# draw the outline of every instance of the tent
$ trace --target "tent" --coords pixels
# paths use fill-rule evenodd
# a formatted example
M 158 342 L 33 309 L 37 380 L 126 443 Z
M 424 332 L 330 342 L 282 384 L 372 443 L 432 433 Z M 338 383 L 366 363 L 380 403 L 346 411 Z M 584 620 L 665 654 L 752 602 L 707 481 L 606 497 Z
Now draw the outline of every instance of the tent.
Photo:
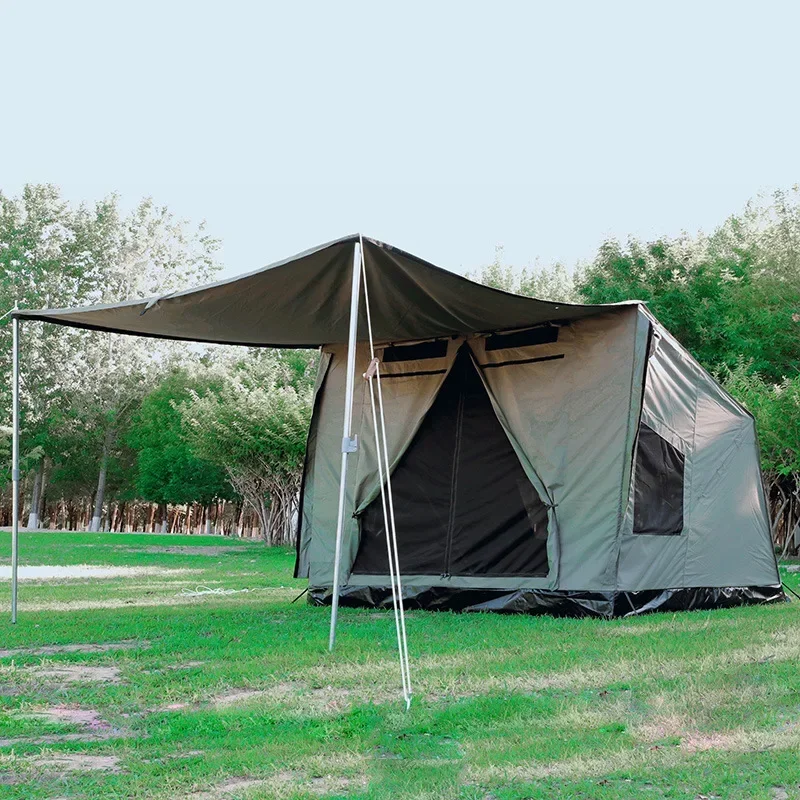
M 704 608 L 784 599 L 772 545 L 753 420 L 692 358 L 640 302 L 581 306 L 526 298 L 480 285 L 376 240 L 354 234 L 240 277 L 156 298 L 77 309 L 15 310 L 15 365 L 21 319 L 136 335 L 254 346 L 322 348 L 302 487 L 296 575 L 309 578 L 311 601 L 332 604 L 332 645 L 337 604 L 462 609 L 616 615 L 662 609 Z M 18 496 L 18 426 L 15 412 L 14 504 Z
M 561 306 L 548 321 L 512 331 L 459 334 L 379 347 L 400 561 L 406 607 L 614 616 L 661 609 L 695 609 L 783 599 L 760 474 L 758 447 L 753 419 L 692 358 L 642 305 L 624 305 L 578 316 Z M 324 346 L 303 483 L 297 575 L 309 578 L 313 602 L 330 602 L 336 525 L 337 454 L 345 392 L 346 350 L 341 344 Z M 355 392 L 353 415 L 361 441 L 347 485 L 349 516 L 344 536 L 342 604 L 380 607 L 391 600 L 367 388 Z M 365 345 L 358 345 L 355 374 L 364 373 L 370 358 Z

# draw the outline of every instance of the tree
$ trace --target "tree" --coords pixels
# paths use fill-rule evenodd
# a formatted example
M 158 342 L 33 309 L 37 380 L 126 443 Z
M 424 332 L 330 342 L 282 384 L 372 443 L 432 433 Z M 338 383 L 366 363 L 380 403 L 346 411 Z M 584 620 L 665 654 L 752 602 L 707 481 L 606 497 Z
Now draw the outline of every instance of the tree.
M 605 242 L 578 286 L 586 302 L 609 303 L 632 299 L 644 300 L 656 316 L 706 368 L 712 370 L 722 364 L 732 367 L 743 357 L 757 371 L 774 380 L 797 369 L 800 364 L 797 344 L 800 326 L 793 318 L 793 311 L 800 303 L 800 287 L 777 279 L 763 260 L 758 260 L 753 249 L 722 253 L 711 247 L 708 239 L 666 239 L 646 244 L 632 240 L 625 246 L 615 241 Z
M 557 262 L 551 266 L 538 266 L 526 267 L 519 270 L 503 262 L 504 251 L 501 244 L 495 247 L 495 258 L 490 264 L 483 267 L 476 273 L 466 273 L 466 277 L 491 287 L 514 293 L 545 300 L 568 302 L 581 302 L 576 290 L 576 279 L 581 273 L 581 268 L 577 267 L 571 272 L 562 264 Z
M 92 206 L 69 206 L 53 186 L 26 186 L 19 199 L 0 195 L 0 301 L 10 307 L 16 302 L 25 307 L 66 306 L 147 297 L 210 280 L 219 267 L 213 256 L 219 243 L 207 235 L 203 225 L 193 226 L 146 198 L 129 215 L 122 214 L 116 194 Z M 109 465 L 118 444 L 119 430 L 129 412 L 168 361 L 180 359 L 185 350 L 166 342 L 152 342 L 43 324 L 26 322 L 21 377 L 21 409 L 23 453 L 41 455 L 35 463 L 34 496 L 42 493 L 44 466 L 55 447 L 53 436 L 59 425 L 70 429 L 69 436 L 77 439 L 82 428 L 87 448 L 96 455 L 98 473 L 92 529 L 100 525 Z M 0 357 L 8 364 L 10 336 L 7 322 L 0 330 Z M 6 383 L 2 383 L 3 421 L 9 422 L 11 401 Z M 31 510 L 37 506 L 36 497 L 32 497 Z
M 636 299 L 646 301 L 655 315 L 707 369 L 714 370 L 722 364 L 732 368 L 743 360 L 751 370 L 776 383 L 800 370 L 800 192 L 796 188 L 749 204 L 742 214 L 730 217 L 712 236 L 665 238 L 646 244 L 632 238 L 625 246 L 614 239 L 606 242 L 577 285 L 586 302 L 600 303 Z
M 146 396 L 134 414 L 125 440 L 135 453 L 135 491 L 140 498 L 157 503 L 164 509 L 167 504 L 185 504 L 197 502 L 207 506 L 217 499 L 231 499 L 233 493 L 223 468 L 216 463 L 198 457 L 191 447 L 183 429 L 179 405 L 187 400 L 191 392 L 200 398 L 211 389 L 207 386 L 203 387 L 200 380 L 191 376 L 186 370 L 178 370 L 170 375 Z
M 722 367 L 717 376 L 727 390 L 739 400 L 754 416 L 760 442 L 762 471 L 768 495 L 772 501 L 773 535 L 777 544 L 782 541 L 782 551 L 785 555 L 793 544 L 798 549 L 800 526 L 800 374 L 776 384 L 766 381 L 751 369 L 751 364 L 741 360 L 734 368 Z
M 258 514 L 263 538 L 272 544 L 293 542 L 292 519 L 297 510 L 306 439 L 311 413 L 312 383 L 312 359 L 308 353 L 287 353 L 280 351 L 250 350 L 246 359 L 227 364 L 215 363 L 209 376 L 219 387 L 204 394 L 192 390 L 190 399 L 178 406 L 191 446 L 198 457 L 218 464 L 224 468 L 233 487 Z
M 90 301 L 95 295 L 100 278 L 91 257 L 94 239 L 93 215 L 84 205 L 74 208 L 62 200 L 57 189 L 49 185 L 28 185 L 17 199 L 0 194 L 0 305 L 5 312 L 16 303 L 23 307 L 70 305 Z M 78 332 L 35 323 L 26 323 L 21 372 L 21 426 L 23 431 L 22 456 L 28 470 L 35 470 L 29 523 L 36 526 L 39 501 L 43 491 L 44 468 L 51 446 L 51 435 L 68 399 L 73 373 L 69 368 L 74 364 Z M 0 328 L 0 368 L 10 372 L 11 336 L 7 317 Z M 10 381 L 0 383 L 0 396 L 3 423 L 10 424 Z

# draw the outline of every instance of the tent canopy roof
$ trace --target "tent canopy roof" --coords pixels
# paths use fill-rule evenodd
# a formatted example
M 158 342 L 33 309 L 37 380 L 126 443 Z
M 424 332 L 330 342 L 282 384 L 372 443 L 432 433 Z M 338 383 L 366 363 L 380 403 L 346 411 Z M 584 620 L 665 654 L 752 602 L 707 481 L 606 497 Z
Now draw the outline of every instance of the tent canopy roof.
M 327 243 L 250 273 L 202 287 L 148 299 L 137 299 L 115 304 L 63 309 L 21 310 L 14 313 L 19 318 L 141 336 L 252 346 L 289 347 L 311 347 L 347 342 L 354 245 L 361 239 L 356 234 Z M 481 285 L 377 240 L 363 237 L 364 261 L 375 341 L 397 342 L 528 327 L 548 321 L 577 319 L 599 313 L 617 305 L 579 305 L 544 301 L 516 295 Z M 359 324 L 359 339 L 367 335 L 362 301 Z

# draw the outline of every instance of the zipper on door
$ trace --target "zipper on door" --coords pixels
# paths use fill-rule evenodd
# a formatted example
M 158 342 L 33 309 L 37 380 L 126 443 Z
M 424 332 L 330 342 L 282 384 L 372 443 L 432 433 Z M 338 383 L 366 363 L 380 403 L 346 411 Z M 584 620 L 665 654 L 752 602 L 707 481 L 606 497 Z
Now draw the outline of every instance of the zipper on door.
M 450 578 L 452 542 L 455 524 L 458 483 L 458 473 L 464 410 L 464 389 L 463 384 L 460 388 L 457 409 L 455 439 L 453 451 L 453 459 L 451 476 L 449 516 L 448 521 L 445 555 L 444 571 L 442 577 Z

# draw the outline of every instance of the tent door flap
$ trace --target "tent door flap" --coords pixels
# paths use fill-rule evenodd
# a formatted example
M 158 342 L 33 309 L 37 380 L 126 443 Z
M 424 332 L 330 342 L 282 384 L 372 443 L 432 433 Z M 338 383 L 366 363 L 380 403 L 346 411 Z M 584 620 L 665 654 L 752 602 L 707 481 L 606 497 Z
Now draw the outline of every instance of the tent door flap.
M 459 350 L 451 370 L 415 436 L 393 473 L 392 482 L 401 572 L 407 575 L 510 576 L 540 577 L 548 574 L 547 547 L 547 509 L 528 479 L 496 415 L 466 345 Z M 376 498 L 360 515 L 361 541 L 352 572 L 356 574 L 387 574 L 388 568 L 381 498 Z

